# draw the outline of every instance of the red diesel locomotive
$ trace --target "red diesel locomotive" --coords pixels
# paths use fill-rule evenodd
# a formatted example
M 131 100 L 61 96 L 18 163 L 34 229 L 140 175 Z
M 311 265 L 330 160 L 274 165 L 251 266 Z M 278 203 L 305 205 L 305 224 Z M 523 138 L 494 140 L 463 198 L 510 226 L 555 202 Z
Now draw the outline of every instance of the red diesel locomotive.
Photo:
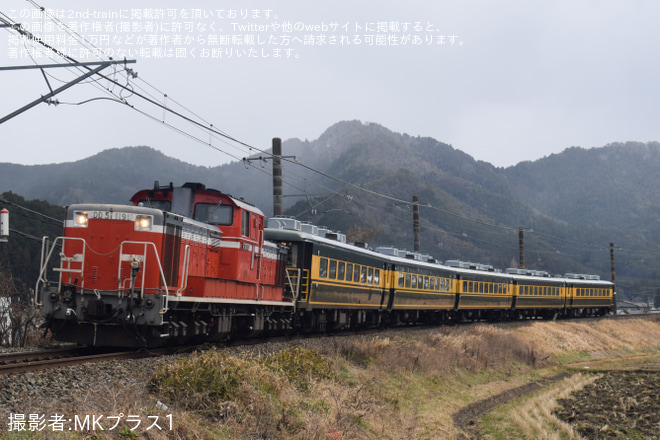
M 264 216 L 261 211 L 244 201 L 197 183 L 186 183 L 182 187 L 160 186 L 157 181 L 153 189 L 140 191 L 131 198 L 132 206 L 108 204 L 78 204 L 67 207 L 64 235 L 50 244 L 44 238 L 41 271 L 36 290 L 36 302 L 56 339 L 92 345 L 154 346 L 194 339 L 214 341 L 224 339 L 232 330 L 247 334 L 288 327 L 293 303 L 283 296 L 286 250 L 264 239 Z M 48 281 L 49 261 L 54 254 L 60 256 L 60 265 L 51 270 L 59 273 L 57 282 Z

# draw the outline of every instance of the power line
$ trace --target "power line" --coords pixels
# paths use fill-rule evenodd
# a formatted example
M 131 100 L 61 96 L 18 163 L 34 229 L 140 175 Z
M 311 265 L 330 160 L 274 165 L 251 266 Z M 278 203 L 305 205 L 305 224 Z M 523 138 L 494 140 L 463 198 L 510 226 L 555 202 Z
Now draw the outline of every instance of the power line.
M 25 211 L 52 222 L 59 226 L 63 226 L 63 221 L 38 212 L 25 207 L 13 202 L 9 201 L 2 197 L 0 197 L 0 202 L 7 204 Z
M 151 94 L 138 85 L 142 94 L 130 86 L 130 72 L 125 69 L 127 83 L 125 85 L 99 72 L 95 74 L 125 91 L 132 93 L 130 97 L 123 97 L 108 89 L 104 90 L 115 97 L 117 102 L 121 102 L 142 114 L 165 125 L 194 140 L 238 160 L 236 156 L 198 138 L 187 131 L 166 122 L 138 108 L 133 104 L 128 103 L 127 99 L 135 96 L 163 110 L 164 114 L 167 112 L 209 133 L 231 141 L 252 151 L 253 150 L 272 157 L 271 153 L 248 144 L 237 139 L 218 129 L 198 115 L 177 102 L 142 78 L 138 79 L 162 95 L 165 100 L 170 99 L 182 108 L 203 122 L 198 121 L 157 101 Z M 351 188 L 401 204 L 412 204 L 412 202 L 387 195 L 341 179 L 302 163 L 286 158 L 281 159 L 285 161 L 304 168 L 321 176 Z M 420 204 L 420 206 L 482 226 L 509 231 L 517 231 L 518 228 L 501 225 L 472 218 L 426 204 Z M 19 28 L 17 24 L 0 18 L 0 20 L 11 26 L 11 28 L 30 38 L 30 40 L 41 45 L 63 57 L 70 63 L 78 63 L 75 59 L 59 52 L 35 36 Z M 48 19 L 61 23 L 66 28 L 68 33 L 77 36 L 82 45 L 96 49 L 92 53 L 103 54 L 96 47 L 56 18 L 49 14 Z M 591 248 L 602 249 L 607 249 L 607 247 L 576 242 L 532 231 L 528 231 L 544 237 Z M 46 10 L 33 0 L 28 0 L 42 11 Z M 81 104 L 92 100 L 87 100 L 77 104 Z

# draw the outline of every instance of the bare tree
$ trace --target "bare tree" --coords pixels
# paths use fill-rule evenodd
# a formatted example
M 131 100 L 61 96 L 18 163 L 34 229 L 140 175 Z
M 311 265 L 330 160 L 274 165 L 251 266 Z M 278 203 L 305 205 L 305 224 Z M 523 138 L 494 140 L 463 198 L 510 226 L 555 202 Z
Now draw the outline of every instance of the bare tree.
M 0 345 L 4 346 L 21 347 L 40 343 L 41 335 L 38 326 L 41 320 L 37 310 L 29 303 L 30 291 L 16 282 L 12 275 L 9 271 L 0 271 Z

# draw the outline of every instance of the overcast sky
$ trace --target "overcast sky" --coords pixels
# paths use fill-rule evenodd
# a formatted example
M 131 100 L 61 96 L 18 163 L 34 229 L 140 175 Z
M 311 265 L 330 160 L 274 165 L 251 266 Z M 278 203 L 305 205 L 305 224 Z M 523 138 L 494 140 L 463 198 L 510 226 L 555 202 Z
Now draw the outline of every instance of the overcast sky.
M 129 66 L 139 77 L 127 79 L 122 67 L 104 69 L 103 74 L 170 107 L 179 103 L 212 126 L 256 148 L 269 149 L 272 137 L 315 139 L 337 121 L 356 119 L 380 124 L 396 132 L 432 137 L 496 166 L 509 166 L 524 160 L 534 160 L 573 146 L 600 147 L 612 142 L 659 140 L 660 71 L 658 58 L 660 1 L 632 1 L 562 0 L 545 2 L 516 0 L 390 1 L 325 0 L 129 1 L 38 0 L 37 4 L 55 12 L 58 23 L 39 13 L 34 4 L 24 0 L 2 0 L 0 12 L 81 61 L 98 61 L 73 42 L 64 25 L 85 36 L 93 46 L 117 58 L 138 60 Z M 246 149 L 210 136 L 108 81 L 86 81 L 56 96 L 60 106 L 41 104 L 0 125 L 1 162 L 35 164 L 74 161 L 111 148 L 146 144 L 189 163 L 213 166 L 248 155 Z M 0 118 L 49 92 L 40 70 L 0 71 Z M 0 66 L 64 62 L 33 51 L 34 45 L 17 40 L 13 30 L 0 29 Z M 78 74 L 68 69 L 47 69 L 53 90 Z M 168 127 L 168 123 L 199 139 L 195 140 Z

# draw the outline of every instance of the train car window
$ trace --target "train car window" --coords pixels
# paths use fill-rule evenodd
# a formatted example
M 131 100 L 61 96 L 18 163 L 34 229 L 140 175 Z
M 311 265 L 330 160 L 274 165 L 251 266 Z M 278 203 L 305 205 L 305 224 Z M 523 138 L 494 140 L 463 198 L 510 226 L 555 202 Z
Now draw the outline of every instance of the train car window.
M 434 290 L 438 291 L 439 289 L 440 291 L 440 280 L 439 278 L 435 278 L 434 284 L 435 282 Z
M 506 296 L 507 292 L 507 285 L 503 285 L 503 294 L 505 294 Z
M 320 260 L 319 273 L 319 277 L 322 278 L 327 278 L 328 268 L 328 260 L 325 258 L 321 258 Z
M 360 281 L 360 267 L 359 265 L 355 265 L 354 268 L 353 281 L 357 283 L 361 282 Z
M 410 288 L 411 286 L 411 276 L 410 274 L 406 274 L 405 277 L 405 286 L 406 288 Z
M 478 292 L 480 293 L 484 293 L 484 283 L 477 283 L 478 285 L 478 290 L 479 288 Z
M 337 275 L 337 261 L 335 260 L 330 260 L 329 267 L 329 278 L 332 279 L 336 279 Z
M 201 203 L 197 203 L 195 206 L 193 218 L 198 221 L 214 225 L 223 225 L 228 226 L 233 224 L 233 206 L 228 205 Z
M 405 274 L 403 273 L 399 273 L 398 276 L 398 287 L 404 287 L 405 279 Z
M 376 285 L 380 285 L 380 269 L 375 269 L 374 274 L 374 282 Z
M 489 283 L 488 285 L 489 289 L 489 293 L 495 293 L 494 287 L 495 289 L 495 287 L 493 283 Z
M 418 275 L 418 287 L 419 289 L 423 289 L 424 283 L 424 277 L 420 275 Z
M 347 263 L 346 266 L 346 281 L 352 281 L 353 271 L 353 264 Z
M 360 278 L 360 282 L 363 284 L 365 284 L 367 280 L 367 268 L 366 266 L 362 266 L 361 269 Z
M 467 292 L 468 290 L 468 283 L 469 282 L 465 281 L 463 283 L 463 292 Z
M 368 268 L 367 282 L 368 284 L 372 284 L 373 282 L 373 270 L 375 270 L 371 267 Z
M 412 281 L 411 288 L 415 289 L 416 287 L 417 289 L 417 276 L 415 275 L 412 276 Z
M 345 263 L 343 262 L 339 262 L 338 264 L 337 279 L 343 281 L 345 278 Z
M 429 279 L 428 277 L 424 277 L 424 288 L 425 290 L 429 290 Z
M 246 237 L 249 236 L 249 212 L 244 210 L 242 211 L 241 226 L 241 234 Z
M 167 200 L 156 200 L 144 199 L 146 200 L 141 200 L 137 202 L 137 206 L 146 207 L 157 209 L 164 211 L 171 211 L 171 201 Z

